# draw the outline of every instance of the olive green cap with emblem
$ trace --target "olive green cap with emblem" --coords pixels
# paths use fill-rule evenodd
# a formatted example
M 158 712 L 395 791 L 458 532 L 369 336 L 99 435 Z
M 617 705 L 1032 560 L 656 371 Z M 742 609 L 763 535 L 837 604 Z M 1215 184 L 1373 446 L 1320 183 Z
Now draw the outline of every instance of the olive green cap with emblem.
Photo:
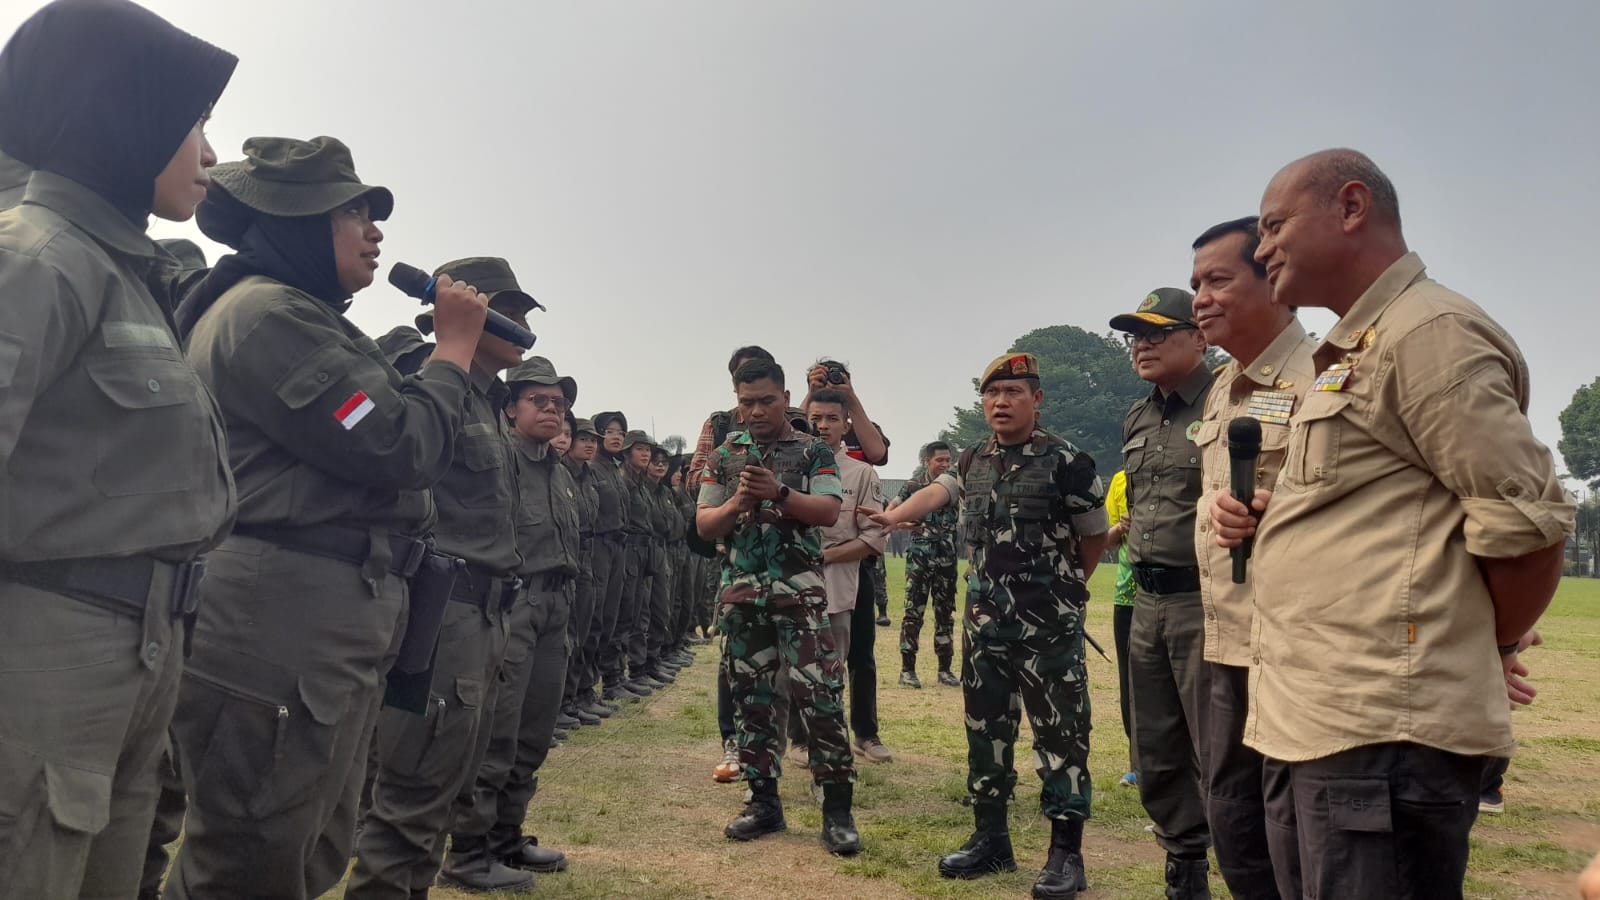
M 1193 314 L 1193 294 L 1180 288 L 1164 287 L 1150 292 L 1141 302 L 1134 313 L 1119 315 L 1110 320 L 1110 327 L 1116 330 L 1130 333 L 1155 328 L 1164 328 L 1176 326 L 1198 327 Z
M 1039 366 L 1037 357 L 1031 353 L 1014 351 L 996 358 L 985 369 L 980 379 L 979 390 L 983 390 L 992 382 L 998 380 L 1028 378 L 1039 378 Z
M 553 386 L 559 386 L 569 405 L 575 402 L 577 394 L 577 383 L 571 376 L 559 376 L 550 360 L 540 356 L 532 356 L 508 371 L 503 378 L 514 394 L 523 386 L 531 384 Z
M 202 232 L 212 239 L 235 248 L 255 213 L 288 218 L 325 215 L 357 199 L 366 199 L 372 221 L 387 220 L 394 208 L 393 194 L 385 187 L 363 184 L 357 176 L 349 148 L 337 138 L 321 136 L 307 140 L 279 137 L 251 137 L 243 143 L 245 159 L 216 165 L 208 170 L 212 191 L 219 191 L 245 209 L 210 198 L 203 208 L 207 214 L 198 218 Z
M 521 289 L 507 259 L 496 257 L 468 257 L 443 264 L 432 273 L 435 277 L 446 275 L 454 281 L 466 282 L 487 296 L 490 307 L 514 319 L 525 315 L 533 309 L 544 309 L 543 305 Z M 417 316 L 415 320 L 418 329 L 425 334 L 432 334 L 434 311 L 430 308 Z

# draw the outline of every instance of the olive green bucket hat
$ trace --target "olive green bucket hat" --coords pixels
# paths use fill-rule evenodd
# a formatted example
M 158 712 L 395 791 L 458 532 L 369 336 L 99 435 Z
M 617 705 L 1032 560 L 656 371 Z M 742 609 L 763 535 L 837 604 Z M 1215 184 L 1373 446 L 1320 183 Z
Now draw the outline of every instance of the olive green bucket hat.
M 349 147 L 336 138 L 321 136 L 306 140 L 278 137 L 251 137 L 243 143 L 245 159 L 216 165 L 209 170 L 212 186 L 255 213 L 284 217 L 302 217 L 327 214 L 356 199 L 366 198 L 372 221 L 386 220 L 393 211 L 394 199 L 388 188 L 363 184 L 356 174 Z M 249 223 L 248 217 L 211 215 L 209 223 L 204 217 L 200 222 L 203 232 L 214 240 L 233 246 Z
M 590 418 L 575 418 L 574 435 L 587 434 L 592 436 L 598 439 L 602 436 L 600 431 L 596 429 L 595 425 Z
M 629 452 L 635 445 L 642 444 L 648 445 L 653 449 L 658 446 L 649 435 L 643 430 L 629 430 L 624 437 L 623 448 L 623 452 Z
M 432 274 L 436 277 L 447 274 L 453 281 L 465 281 L 486 296 L 489 307 L 514 319 L 525 316 L 534 309 L 546 309 L 536 299 L 522 290 L 507 260 L 497 257 L 469 257 L 440 265 Z M 433 311 L 431 308 L 416 316 L 417 327 L 425 334 L 431 333 L 433 326 Z
M 549 359 L 539 356 L 532 356 L 508 371 L 504 379 L 508 387 L 514 392 L 523 386 L 531 384 L 559 386 L 569 405 L 575 402 L 577 394 L 577 383 L 571 376 L 559 376 Z

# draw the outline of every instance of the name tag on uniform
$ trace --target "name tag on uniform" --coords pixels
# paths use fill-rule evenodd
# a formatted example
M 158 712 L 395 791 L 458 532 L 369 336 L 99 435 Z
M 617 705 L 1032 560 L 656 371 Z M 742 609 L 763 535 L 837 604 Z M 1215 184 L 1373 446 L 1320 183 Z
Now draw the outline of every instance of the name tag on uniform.
M 1266 390 L 1254 390 L 1249 397 L 1246 414 L 1264 423 L 1287 424 L 1292 413 L 1296 397 L 1292 392 Z
M 1350 362 L 1339 362 L 1331 365 L 1318 376 L 1313 387 L 1313 391 L 1326 392 L 1341 391 L 1354 373 L 1355 363 Z

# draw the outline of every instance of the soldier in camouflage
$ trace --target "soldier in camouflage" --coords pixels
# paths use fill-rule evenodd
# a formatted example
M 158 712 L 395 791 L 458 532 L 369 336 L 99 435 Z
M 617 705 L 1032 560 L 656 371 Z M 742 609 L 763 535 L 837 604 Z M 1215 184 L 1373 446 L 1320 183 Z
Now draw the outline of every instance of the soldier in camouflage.
M 969 785 L 977 828 L 965 845 L 938 863 L 944 877 L 969 878 L 1015 869 L 1005 809 L 1016 781 L 1012 758 L 1023 704 L 1027 707 L 1042 779 L 1041 806 L 1053 829 L 1048 862 L 1033 888 L 1033 897 L 1070 900 L 1086 887 L 1081 850 L 1083 825 L 1090 813 L 1092 786 L 1087 768 L 1090 712 L 1083 651 L 1083 616 L 1088 597 L 1086 581 L 1107 541 L 1102 488 L 1091 459 L 1063 440 L 1035 427 L 1035 410 L 1043 398 L 1035 356 L 1015 352 L 992 361 L 980 381 L 983 409 L 994 436 L 963 454 L 956 472 L 947 472 L 892 511 L 873 517 L 886 526 L 915 521 L 938 509 L 959 503 L 962 538 L 971 550 L 963 646 L 963 687 L 969 747 Z
M 697 512 L 699 534 L 725 542 L 719 598 L 724 645 L 723 666 L 734 703 L 739 761 L 753 793 L 745 811 L 724 830 L 734 840 L 749 840 L 787 828 L 777 790 L 784 725 L 775 714 L 778 692 L 784 689 L 799 707 L 808 735 L 812 776 L 823 792 L 822 844 L 832 853 L 853 855 L 861 846 L 851 813 L 854 775 L 841 700 L 841 661 L 829 631 L 823 575 L 820 527 L 835 522 L 842 504 L 842 490 L 832 451 L 817 438 L 795 431 L 785 414 L 788 398 L 781 367 L 761 359 L 743 364 L 733 377 L 747 431 L 729 436 L 710 456 L 702 477 Z M 786 668 L 786 686 L 778 684 Z
M 960 684 L 951 671 L 957 554 L 956 544 L 957 508 L 952 505 L 935 510 L 914 527 L 912 540 L 906 558 L 906 595 L 900 647 L 903 666 L 900 684 L 915 688 L 921 687 L 915 668 L 925 610 L 931 596 L 935 617 L 934 651 L 938 662 L 938 682 L 953 687 Z M 922 453 L 922 465 L 902 487 L 891 509 L 908 499 L 918 490 L 930 484 L 951 467 L 953 460 L 950 446 L 940 440 L 924 446 Z

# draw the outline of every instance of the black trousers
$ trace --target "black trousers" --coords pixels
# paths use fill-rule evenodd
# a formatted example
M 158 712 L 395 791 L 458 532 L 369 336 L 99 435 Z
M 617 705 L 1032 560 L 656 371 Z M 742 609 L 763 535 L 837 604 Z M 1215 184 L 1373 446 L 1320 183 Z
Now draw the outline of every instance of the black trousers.
M 1364 746 L 1312 761 L 1289 763 L 1268 759 L 1265 763 L 1268 840 L 1281 894 L 1317 900 L 1354 897 L 1411 898 L 1461 898 L 1468 859 L 1468 836 L 1476 817 L 1484 760 L 1411 743 L 1398 742 Z M 1287 877 L 1297 860 L 1303 875 L 1302 894 Z
M 861 559 L 855 610 L 851 618 L 851 632 L 849 653 L 847 659 L 849 690 L 849 726 L 857 742 L 879 738 L 879 724 L 877 710 L 877 672 L 874 649 L 876 631 L 875 612 L 875 594 L 871 574 L 875 557 Z
M 1113 636 L 1118 668 L 1119 698 L 1121 719 L 1129 747 L 1129 769 L 1134 772 L 1138 770 L 1132 726 L 1129 643 L 1134 607 L 1118 605 L 1113 607 Z
M 1248 668 L 1209 663 L 1210 672 L 1209 704 L 1202 710 L 1202 737 L 1209 751 L 1205 753 L 1206 813 L 1219 868 L 1234 900 L 1279 900 L 1279 885 L 1285 878 L 1276 878 L 1267 840 L 1263 774 L 1265 761 L 1261 754 L 1242 743 L 1248 709 Z M 1292 871 L 1285 874 L 1288 883 L 1300 884 L 1297 856 Z M 1293 900 L 1301 896 L 1298 887 L 1288 895 Z

